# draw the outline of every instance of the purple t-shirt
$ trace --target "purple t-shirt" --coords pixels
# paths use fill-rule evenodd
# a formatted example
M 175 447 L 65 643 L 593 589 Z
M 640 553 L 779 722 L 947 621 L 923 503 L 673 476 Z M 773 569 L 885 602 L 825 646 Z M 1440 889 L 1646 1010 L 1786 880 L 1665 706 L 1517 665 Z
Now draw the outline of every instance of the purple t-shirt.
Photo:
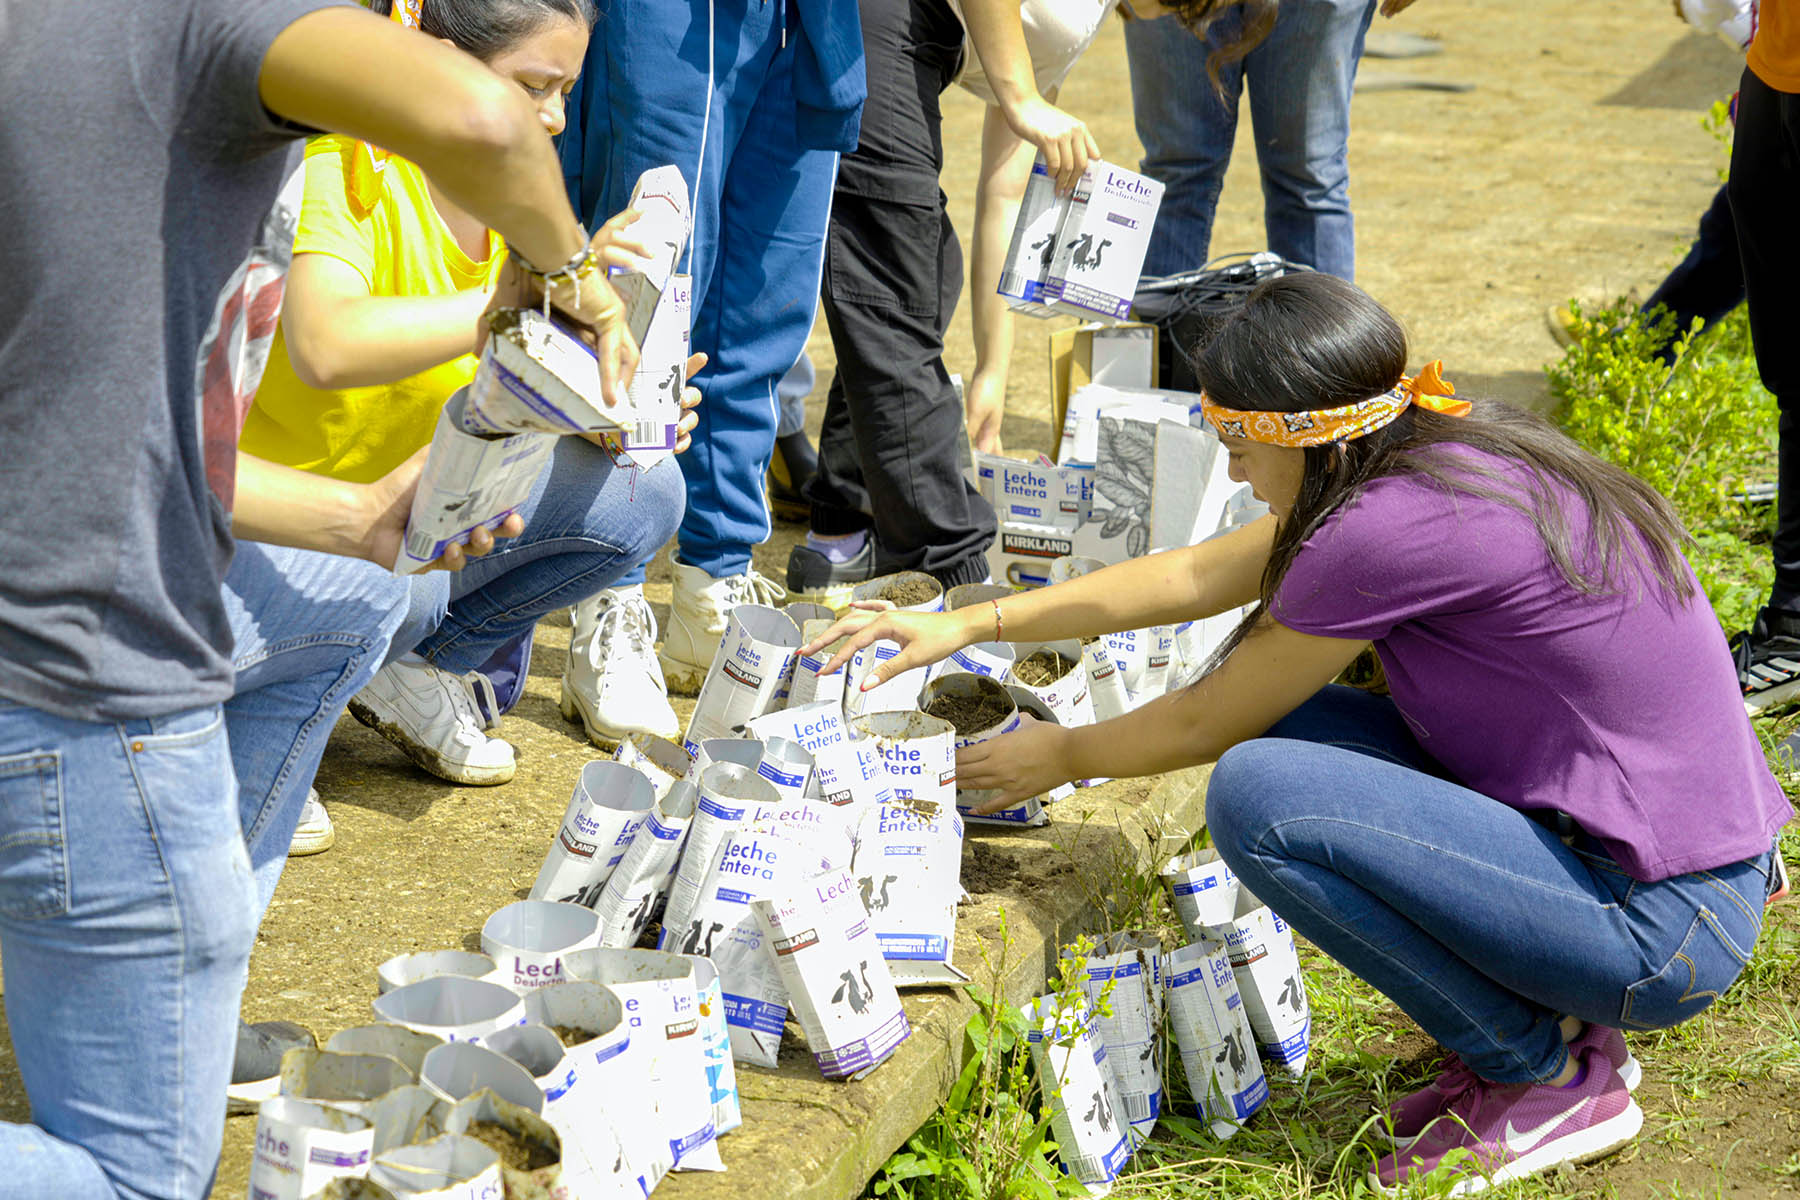
M 1626 585 L 1609 595 L 1583 595 L 1564 581 L 1527 516 L 1506 504 L 1446 490 L 1430 478 L 1393 476 L 1376 479 L 1330 518 L 1299 550 L 1274 599 L 1274 619 L 1299 633 L 1373 641 L 1385 669 L 1392 697 L 1423 748 L 1466 786 L 1521 810 L 1563 810 L 1603 844 L 1628 874 L 1649 882 L 1762 854 L 1793 811 L 1771 773 L 1744 709 L 1736 672 L 1718 623 L 1699 588 L 1685 601 L 1664 593 L 1650 568 L 1631 561 L 1619 571 Z M 1560 489 L 1579 549 L 1585 542 L 1585 513 L 1574 495 Z M 1519 465 L 1459 446 L 1452 450 L 1518 479 Z

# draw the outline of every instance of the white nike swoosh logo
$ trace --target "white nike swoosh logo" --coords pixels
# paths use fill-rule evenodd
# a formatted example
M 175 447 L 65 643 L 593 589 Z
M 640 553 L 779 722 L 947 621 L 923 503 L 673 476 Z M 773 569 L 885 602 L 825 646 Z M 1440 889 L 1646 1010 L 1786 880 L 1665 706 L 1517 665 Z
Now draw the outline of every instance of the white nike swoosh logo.
M 1528 1153 L 1547 1137 L 1554 1129 L 1567 1120 L 1574 1110 L 1572 1109 L 1555 1115 L 1545 1123 L 1527 1130 L 1518 1130 L 1509 1119 L 1505 1131 L 1505 1143 L 1508 1148 L 1522 1154 Z

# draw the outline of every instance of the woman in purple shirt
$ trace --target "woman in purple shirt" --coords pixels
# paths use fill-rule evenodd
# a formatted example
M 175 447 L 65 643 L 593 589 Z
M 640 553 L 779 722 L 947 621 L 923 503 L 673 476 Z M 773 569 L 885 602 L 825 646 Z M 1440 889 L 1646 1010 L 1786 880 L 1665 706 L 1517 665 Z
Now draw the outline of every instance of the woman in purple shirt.
M 882 636 L 905 644 L 882 678 L 994 637 L 1042 642 L 1254 608 L 1200 681 L 1103 725 L 1067 729 L 1035 724 L 958 756 L 963 786 L 999 789 L 994 808 L 1083 777 L 1141 775 L 1213 761 L 1207 820 L 1219 853 L 1252 890 L 1313 942 L 1386 994 L 1452 1052 L 1435 1082 L 1389 1107 L 1383 1130 L 1396 1145 L 1371 1174 L 1382 1190 L 1443 1166 L 1462 1192 L 1603 1154 L 1631 1140 L 1643 1119 L 1629 1092 L 1639 1074 L 1620 1030 L 1668 1027 L 1697 1014 L 1730 985 L 1751 957 L 1771 876 L 1774 835 L 1794 812 L 1770 773 L 1745 714 L 1725 639 L 1681 551 L 1686 535 L 1666 500 L 1638 479 L 1585 453 L 1540 419 L 1500 405 L 1459 401 L 1433 365 L 1408 379 L 1404 331 L 1367 294 L 1333 277 L 1305 273 L 1265 282 L 1209 344 L 1199 369 L 1207 418 L 1271 515 L 1236 533 L 948 615 L 885 614 L 855 633 L 838 658 Z M 1332 683 L 1372 643 L 1392 693 L 1388 697 Z

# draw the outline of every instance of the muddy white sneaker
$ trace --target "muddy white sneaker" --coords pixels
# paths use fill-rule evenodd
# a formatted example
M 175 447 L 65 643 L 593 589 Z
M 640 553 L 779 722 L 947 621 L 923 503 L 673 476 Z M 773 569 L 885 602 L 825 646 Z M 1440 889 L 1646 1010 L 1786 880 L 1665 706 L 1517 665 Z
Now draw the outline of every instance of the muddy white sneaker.
M 289 856 L 294 857 L 318 854 L 331 848 L 335 841 L 335 831 L 330 818 L 316 790 L 310 787 L 290 845 Z
M 740 604 L 779 605 L 787 599 L 787 590 L 749 568 L 744 574 L 714 579 L 703 570 L 676 561 L 672 564 L 674 576 L 670 621 L 659 658 L 671 694 L 697 695 L 720 644 L 725 629 L 727 611 Z
M 670 739 L 680 733 L 679 721 L 667 698 L 667 687 L 654 649 L 657 627 L 641 586 L 605 590 L 572 609 L 573 627 L 568 661 L 562 680 L 560 711 L 566 719 L 582 724 L 590 742 L 603 749 L 614 749 L 623 738 L 639 732 Z
M 286 1021 L 261 1022 L 253 1025 L 240 1021 L 231 1080 L 228 1089 L 228 1114 L 256 1113 L 261 1102 L 279 1094 L 281 1058 L 288 1049 L 315 1048 L 317 1043 L 313 1034 L 302 1026 Z
M 488 737 L 485 731 L 490 726 L 477 709 L 473 689 L 480 686 L 489 690 L 488 711 L 498 711 L 489 683 L 478 673 L 458 677 L 410 655 L 385 666 L 349 704 L 350 715 L 383 735 L 423 769 L 450 782 L 481 787 L 510 782 L 516 769 L 513 748 L 501 739 Z

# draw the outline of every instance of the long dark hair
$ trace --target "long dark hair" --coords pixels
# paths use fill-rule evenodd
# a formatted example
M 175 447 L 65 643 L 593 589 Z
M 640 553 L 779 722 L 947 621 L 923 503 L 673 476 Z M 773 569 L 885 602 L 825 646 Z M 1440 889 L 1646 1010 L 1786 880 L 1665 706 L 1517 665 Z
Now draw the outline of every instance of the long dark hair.
M 433 37 L 445 39 L 485 63 L 537 30 L 549 17 L 566 17 L 591 28 L 597 16 L 594 0 L 425 0 L 420 9 L 420 30 Z M 367 0 L 372 12 L 390 16 L 394 0 Z
M 1240 21 L 1238 33 L 1231 41 L 1214 49 L 1207 57 L 1206 71 L 1215 93 L 1224 98 L 1223 85 L 1219 73 L 1221 67 L 1240 61 L 1265 40 L 1275 24 L 1280 0 L 1165 0 L 1165 5 L 1176 20 L 1197 37 L 1205 38 L 1210 26 L 1233 8 L 1239 9 Z
M 1383 428 L 1351 441 L 1306 448 L 1297 502 L 1279 524 L 1255 608 L 1215 655 L 1215 667 L 1266 616 L 1281 581 L 1304 542 L 1372 480 L 1393 474 L 1427 477 L 1449 497 L 1459 493 L 1501 503 L 1529 516 L 1552 561 L 1572 588 L 1590 596 L 1616 591 L 1628 582 L 1627 564 L 1646 565 L 1665 590 L 1684 599 L 1692 596 L 1694 584 L 1681 552 L 1689 537 L 1666 498 L 1638 478 L 1587 453 L 1542 418 L 1498 401 L 1475 401 L 1470 416 L 1456 418 L 1412 406 Z M 1294 412 L 1332 408 L 1366 400 L 1394 387 L 1406 370 L 1406 335 L 1392 315 L 1356 286 L 1326 274 L 1303 272 L 1270 279 L 1252 290 L 1242 308 L 1224 321 L 1195 362 L 1198 382 L 1214 403 L 1232 409 Z M 1523 464 L 1522 482 L 1502 477 L 1463 456 L 1442 452 L 1457 444 Z M 1567 505 L 1556 489 L 1572 492 L 1580 506 Z M 1585 527 L 1576 531 L 1569 522 L 1585 519 Z

